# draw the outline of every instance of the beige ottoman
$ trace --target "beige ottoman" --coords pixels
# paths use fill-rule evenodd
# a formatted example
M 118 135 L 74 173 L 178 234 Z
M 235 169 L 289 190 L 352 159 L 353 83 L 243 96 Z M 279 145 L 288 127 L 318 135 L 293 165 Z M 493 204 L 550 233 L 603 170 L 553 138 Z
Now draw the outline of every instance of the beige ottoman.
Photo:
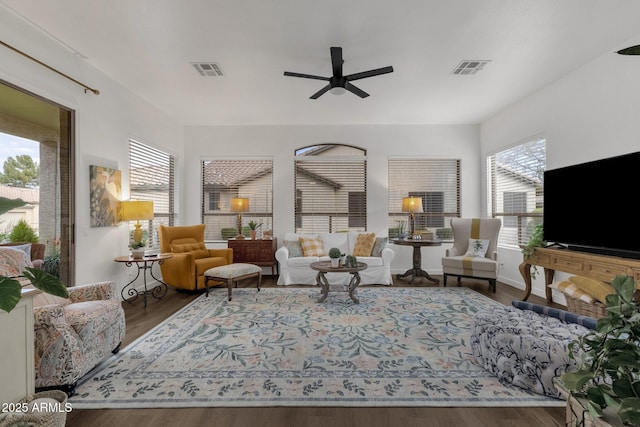
M 207 298 L 209 294 L 209 280 L 225 282 L 227 283 L 228 291 L 228 300 L 232 301 L 232 293 L 233 283 L 238 281 L 244 279 L 257 276 L 258 277 L 257 286 L 258 292 L 260 289 L 261 278 L 262 272 L 262 268 L 254 264 L 242 263 L 235 263 L 227 265 L 215 267 L 208 270 L 204 273 L 206 293 Z

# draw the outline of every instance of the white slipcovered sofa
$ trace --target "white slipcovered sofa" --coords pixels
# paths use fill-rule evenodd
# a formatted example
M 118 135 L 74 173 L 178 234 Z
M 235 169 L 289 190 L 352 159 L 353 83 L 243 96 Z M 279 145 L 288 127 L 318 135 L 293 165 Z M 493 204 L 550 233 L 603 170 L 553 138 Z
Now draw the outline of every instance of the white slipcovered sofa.
M 335 247 L 348 255 L 353 254 L 359 232 L 342 232 L 337 233 L 300 234 L 290 233 L 285 234 L 283 245 L 277 250 L 275 255 L 279 265 L 280 273 L 277 283 L 279 285 L 297 285 L 302 284 L 315 285 L 317 272 L 309 267 L 313 262 L 330 260 L 328 253 L 331 248 Z M 368 268 L 360 272 L 361 285 L 368 285 L 373 284 L 392 285 L 392 277 L 390 268 L 395 252 L 388 246 L 388 237 L 376 237 L 375 243 L 370 256 L 357 256 L 357 260 L 367 264 Z M 325 256 L 304 256 L 299 245 L 299 239 L 301 237 L 321 238 Z M 331 285 L 347 285 L 351 275 L 343 273 L 327 273 L 326 277 Z

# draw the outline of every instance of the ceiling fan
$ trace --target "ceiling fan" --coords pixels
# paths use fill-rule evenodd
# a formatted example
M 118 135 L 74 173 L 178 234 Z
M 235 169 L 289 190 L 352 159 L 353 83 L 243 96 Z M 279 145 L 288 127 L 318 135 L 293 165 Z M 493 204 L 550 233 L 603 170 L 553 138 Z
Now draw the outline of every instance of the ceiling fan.
M 328 91 L 337 95 L 349 91 L 362 98 L 367 98 L 369 94 L 350 83 L 352 81 L 393 72 L 393 67 L 389 66 L 377 69 L 347 75 L 343 75 L 343 60 L 341 47 L 330 47 L 333 76 L 327 77 L 298 73 L 285 71 L 283 75 L 288 76 L 305 78 L 328 81 L 328 84 L 310 97 L 310 99 L 316 99 Z
M 640 45 L 636 45 L 617 51 L 618 54 L 625 55 L 640 55 Z

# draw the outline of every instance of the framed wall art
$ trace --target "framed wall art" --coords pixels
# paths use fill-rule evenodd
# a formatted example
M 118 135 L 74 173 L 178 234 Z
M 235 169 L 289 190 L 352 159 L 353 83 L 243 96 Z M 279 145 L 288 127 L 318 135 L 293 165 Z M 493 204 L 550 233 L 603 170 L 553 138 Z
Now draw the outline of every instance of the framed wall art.
M 118 211 L 118 205 L 121 198 L 121 170 L 95 165 L 90 165 L 90 227 L 102 227 L 115 226 L 119 224 Z

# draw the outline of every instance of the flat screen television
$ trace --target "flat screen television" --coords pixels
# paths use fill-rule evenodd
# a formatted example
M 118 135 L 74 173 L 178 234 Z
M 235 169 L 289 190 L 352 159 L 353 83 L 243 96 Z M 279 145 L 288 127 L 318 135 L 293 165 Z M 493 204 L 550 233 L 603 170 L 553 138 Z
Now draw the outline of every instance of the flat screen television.
M 544 181 L 543 237 L 546 242 L 565 246 L 569 249 L 615 256 L 640 259 L 640 213 L 636 205 L 640 188 L 640 152 L 544 171 Z

